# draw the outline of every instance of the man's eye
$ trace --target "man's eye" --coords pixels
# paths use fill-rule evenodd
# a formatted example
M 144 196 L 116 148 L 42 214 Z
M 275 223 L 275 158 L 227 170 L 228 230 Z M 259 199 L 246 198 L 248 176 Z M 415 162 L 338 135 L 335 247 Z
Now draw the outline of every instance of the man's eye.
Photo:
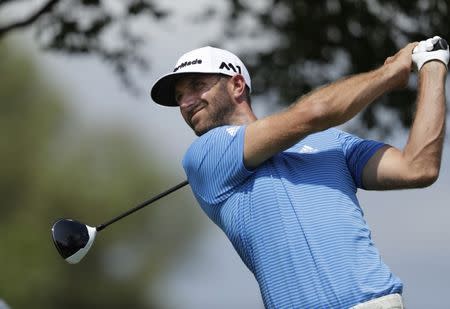
M 204 86 L 204 82 L 200 81 L 194 81 L 192 85 L 193 89 L 197 91 L 200 90 L 202 90 Z
M 177 103 L 181 103 L 180 102 L 182 98 L 182 95 L 180 94 L 176 94 L 175 96 L 175 100 Z

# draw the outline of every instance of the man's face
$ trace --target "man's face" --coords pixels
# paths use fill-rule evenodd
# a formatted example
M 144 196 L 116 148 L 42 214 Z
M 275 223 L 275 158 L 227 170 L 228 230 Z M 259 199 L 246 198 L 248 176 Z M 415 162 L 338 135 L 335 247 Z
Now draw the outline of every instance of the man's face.
M 193 130 L 199 136 L 216 127 L 229 124 L 229 121 L 234 110 L 234 105 L 227 91 L 226 85 L 228 78 L 224 76 L 216 74 L 189 74 L 182 77 L 175 83 L 175 98 L 180 108 L 181 113 L 185 121 Z

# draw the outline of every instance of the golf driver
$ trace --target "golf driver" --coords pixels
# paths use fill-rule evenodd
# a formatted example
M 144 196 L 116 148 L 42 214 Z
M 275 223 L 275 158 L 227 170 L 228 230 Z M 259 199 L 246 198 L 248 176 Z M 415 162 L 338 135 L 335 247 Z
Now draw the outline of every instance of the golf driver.
M 124 213 L 96 227 L 92 227 L 75 220 L 69 219 L 60 219 L 55 222 L 52 227 L 52 235 L 53 241 L 60 255 L 70 264 L 76 264 L 85 256 L 91 247 L 95 239 L 97 233 L 113 223 L 127 216 L 148 205 L 173 192 L 187 185 L 189 181 L 185 180 L 179 184 L 145 201 Z

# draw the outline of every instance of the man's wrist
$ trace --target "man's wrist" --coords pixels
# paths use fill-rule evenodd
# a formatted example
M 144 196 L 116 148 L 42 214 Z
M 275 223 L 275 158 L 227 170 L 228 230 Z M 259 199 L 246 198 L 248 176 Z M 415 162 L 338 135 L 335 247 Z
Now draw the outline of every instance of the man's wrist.
M 429 61 L 424 64 L 419 72 L 419 74 L 425 73 L 442 74 L 446 74 L 447 72 L 447 67 L 442 61 L 436 60 L 433 60 Z
M 397 63 L 392 62 L 392 63 L 385 64 L 379 68 L 379 72 L 386 81 L 387 91 L 391 91 L 400 88 L 406 87 L 410 72 L 403 67 L 399 67 Z

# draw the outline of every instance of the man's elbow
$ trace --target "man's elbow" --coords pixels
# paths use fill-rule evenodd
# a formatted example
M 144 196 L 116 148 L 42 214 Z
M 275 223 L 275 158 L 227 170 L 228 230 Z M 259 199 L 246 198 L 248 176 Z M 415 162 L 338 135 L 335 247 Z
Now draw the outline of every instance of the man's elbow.
M 420 170 L 421 171 L 415 173 L 412 180 L 413 186 L 417 188 L 423 188 L 428 187 L 435 183 L 437 180 L 439 176 L 439 170 L 440 170 L 438 166 L 433 166 L 425 168 L 424 168 Z

